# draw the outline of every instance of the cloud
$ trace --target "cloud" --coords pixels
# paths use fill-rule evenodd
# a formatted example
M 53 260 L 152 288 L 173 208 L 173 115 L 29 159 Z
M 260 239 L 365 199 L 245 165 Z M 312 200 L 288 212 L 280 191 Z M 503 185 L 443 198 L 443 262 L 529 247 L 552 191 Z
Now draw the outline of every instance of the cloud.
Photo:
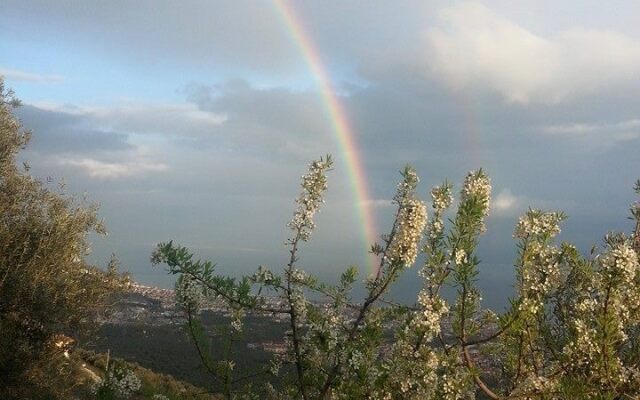
M 619 122 L 602 124 L 590 123 L 572 123 L 556 125 L 551 125 L 543 127 L 543 131 L 550 134 L 571 135 L 581 135 L 593 133 L 600 133 L 613 130 L 616 131 L 640 131 L 640 119 L 633 119 Z
M 154 173 L 167 171 L 169 168 L 166 162 L 157 161 L 161 156 L 163 140 L 147 141 L 139 138 L 152 133 L 170 137 L 182 133 L 179 129 L 188 131 L 184 134 L 195 135 L 205 134 L 209 125 L 218 123 L 218 119 L 210 113 L 201 112 L 193 105 L 123 105 L 112 107 L 98 107 L 51 104 L 28 104 L 18 109 L 19 116 L 27 129 L 32 130 L 32 141 L 25 156 L 29 160 L 47 169 L 47 173 L 51 173 L 57 167 L 70 167 L 86 176 L 100 180 L 122 180 L 126 178 L 141 177 Z
M 632 141 L 640 138 L 640 119 L 630 119 L 625 121 L 606 123 L 593 123 L 577 122 L 561 124 L 543 126 L 541 131 L 549 135 L 561 136 L 578 139 L 584 143 L 585 140 L 590 141 L 593 147 L 601 149 L 610 147 L 615 143 Z
M 525 202 L 523 197 L 519 197 L 512 194 L 511 190 L 507 189 L 502 189 L 495 197 L 492 201 L 491 206 L 494 211 L 500 214 L 504 214 L 509 213 L 513 211 L 522 206 Z
M 42 74 L 27 72 L 25 71 L 0 67 L 0 76 L 4 76 L 8 80 L 12 80 L 29 82 L 36 83 L 56 83 L 61 82 L 65 79 L 63 76 L 55 74 Z
M 217 126 L 213 133 L 235 148 L 242 147 L 245 151 L 276 152 L 281 155 L 298 157 L 308 160 L 314 158 L 333 147 L 334 128 L 330 124 L 319 94 L 312 90 L 293 90 L 283 87 L 258 88 L 243 80 L 229 80 L 222 84 L 215 85 L 191 84 L 184 89 L 188 99 L 203 112 L 226 116 L 224 120 Z
M 134 146 L 129 142 L 128 135 L 121 132 L 101 129 L 90 120 L 86 115 L 69 113 L 65 111 L 56 111 L 27 104 L 17 109 L 17 114 L 23 122 L 26 128 L 32 130 L 32 138 L 28 149 L 44 154 L 69 153 L 90 154 L 129 150 Z
M 133 102 L 124 102 L 114 106 L 107 107 L 83 106 L 76 106 L 40 103 L 34 105 L 42 110 L 72 116 L 104 131 L 116 131 L 131 134 L 158 134 L 170 136 L 194 136 L 211 134 L 218 126 L 226 120 L 226 116 L 201 110 L 195 104 L 165 104 Z
M 71 166 L 79 169 L 90 177 L 100 179 L 113 180 L 135 176 L 145 175 L 152 172 L 160 172 L 165 171 L 169 168 L 166 164 L 149 161 L 144 159 L 123 162 L 119 163 L 115 162 L 105 162 L 90 158 L 81 158 L 79 159 L 58 159 L 57 164 L 64 166 Z
M 579 206 L 574 200 L 562 199 L 563 198 L 553 200 L 530 197 L 522 195 L 515 195 L 510 188 L 504 188 L 491 200 L 491 214 L 500 217 L 509 217 L 521 215 L 529 208 L 534 208 L 546 210 L 576 210 Z
M 439 26 L 427 32 L 429 52 L 427 64 L 431 72 L 457 90 L 472 88 L 488 89 L 499 93 L 510 103 L 542 103 L 553 104 L 603 89 L 608 89 L 639 78 L 637 72 L 640 68 L 640 42 L 614 31 L 575 28 L 562 31 L 550 39 L 540 36 L 500 16 L 484 6 L 476 3 L 465 3 L 442 10 Z

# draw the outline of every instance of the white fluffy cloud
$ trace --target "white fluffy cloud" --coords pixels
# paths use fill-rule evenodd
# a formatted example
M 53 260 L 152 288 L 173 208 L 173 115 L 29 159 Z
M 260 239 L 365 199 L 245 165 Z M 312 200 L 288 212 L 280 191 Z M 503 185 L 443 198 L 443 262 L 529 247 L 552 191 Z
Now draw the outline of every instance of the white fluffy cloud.
M 526 199 L 523 197 L 514 195 L 510 189 L 506 188 L 501 190 L 495 197 L 492 201 L 491 208 L 492 206 L 492 211 L 500 215 L 506 214 L 510 214 L 518 212 L 526 202 Z
M 426 32 L 430 51 L 428 61 L 430 71 L 456 89 L 481 88 L 499 92 L 508 102 L 521 103 L 537 102 L 554 104 L 584 94 L 622 84 L 637 78 L 640 70 L 640 42 L 614 31 L 572 28 L 562 31 L 550 38 L 542 37 L 500 16 L 484 6 L 474 3 L 464 3 L 443 10 L 440 15 L 439 26 Z

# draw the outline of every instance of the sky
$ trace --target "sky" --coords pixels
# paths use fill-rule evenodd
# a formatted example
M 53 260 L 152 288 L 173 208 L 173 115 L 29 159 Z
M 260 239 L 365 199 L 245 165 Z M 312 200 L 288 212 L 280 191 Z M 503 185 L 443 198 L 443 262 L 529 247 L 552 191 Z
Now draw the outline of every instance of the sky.
M 610 230 L 631 231 L 627 207 L 635 200 L 632 187 L 640 173 L 640 4 L 636 1 L 376 1 L 107 1 L 60 1 L 0 0 L 0 74 L 23 102 L 17 114 L 34 137 L 20 158 L 29 162 L 36 177 L 65 182 L 67 190 L 97 202 L 110 235 L 90 237 L 93 247 L 90 261 L 104 266 L 113 252 L 139 282 L 169 287 L 173 278 L 148 262 L 155 243 L 172 240 L 217 263 L 220 272 L 235 276 L 252 273 L 261 264 L 279 271 L 288 259 L 284 243 L 301 177 L 310 161 L 329 152 L 335 159 L 325 206 L 316 219 L 317 227 L 310 242 L 302 246 L 300 266 L 331 282 L 348 265 L 359 265 L 362 279 L 369 274 L 363 211 L 378 234 L 389 230 L 394 210 L 390 202 L 404 165 L 413 165 L 421 178 L 419 193 L 426 200 L 431 187 L 447 180 L 459 186 L 468 171 L 482 167 L 493 180 L 492 210 L 480 246 L 480 281 L 486 305 L 500 309 L 512 293 L 515 244 L 512 234 L 517 218 L 529 207 L 564 211 L 569 215 L 560 237 L 586 252 Z M 350 128 L 347 133 L 355 146 L 347 152 L 341 142 L 326 97 L 330 97 Z M 420 287 L 413 268 L 398 283 L 393 295 L 408 302 Z M 351 169 L 356 159 L 363 172 L 359 184 L 369 188 L 365 198 L 356 195 Z

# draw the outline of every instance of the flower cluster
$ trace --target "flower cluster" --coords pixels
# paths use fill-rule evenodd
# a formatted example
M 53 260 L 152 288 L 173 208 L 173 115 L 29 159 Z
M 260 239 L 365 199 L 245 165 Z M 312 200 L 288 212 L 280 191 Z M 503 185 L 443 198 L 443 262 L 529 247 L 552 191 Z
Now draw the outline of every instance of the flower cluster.
M 555 379 L 543 376 L 539 376 L 534 373 L 529 373 L 523 380 L 523 382 L 514 393 L 515 396 L 519 395 L 525 398 L 531 398 L 531 394 L 535 393 L 540 395 L 540 399 L 545 397 L 541 394 L 552 392 L 557 389 L 558 384 L 557 379 Z M 529 394 L 528 396 L 525 394 Z
M 338 345 L 339 333 L 343 330 L 344 326 L 343 314 L 344 310 L 342 308 L 334 307 L 330 307 L 325 310 L 320 318 L 309 319 L 309 329 L 308 334 L 310 338 L 318 338 L 323 350 L 334 351 Z
M 629 240 L 623 236 L 612 236 L 605 239 L 608 243 L 610 249 L 598 259 L 599 270 L 595 273 L 588 289 L 591 295 L 579 301 L 576 306 L 576 316 L 572 322 L 574 338 L 566 345 L 563 352 L 571 361 L 572 365 L 594 371 L 589 378 L 600 385 L 629 385 L 633 371 L 624 365 L 624 355 L 616 350 L 630 341 L 630 335 L 635 335 L 634 328 L 638 326 L 638 316 L 635 311 L 640 303 L 636 279 L 639 266 L 638 257 Z
M 306 282 L 308 278 L 308 274 L 304 271 L 295 268 L 290 271 L 290 278 L 291 282 L 300 283 L 304 283 Z
M 463 249 L 456 249 L 454 253 L 454 260 L 456 265 L 459 266 L 464 264 L 468 262 L 468 258 L 465 250 Z
M 305 296 L 299 288 L 295 288 L 291 290 L 290 302 L 291 306 L 294 311 L 298 317 L 298 322 L 301 323 L 305 319 L 307 312 L 307 302 Z
M 440 216 L 436 214 L 431 222 L 428 227 L 428 232 L 429 238 L 433 239 L 437 239 L 443 233 L 444 229 L 444 223 L 441 217 L 442 216 Z
M 224 360 L 219 362 L 219 365 L 223 368 L 229 371 L 232 371 L 235 367 L 236 363 L 232 360 Z
M 577 318 L 573 322 L 573 327 L 575 331 L 575 339 L 568 343 L 565 347 L 563 352 L 565 356 L 569 358 L 576 367 L 583 366 L 588 366 L 593 363 L 594 359 L 600 350 L 597 344 L 597 333 L 595 329 L 591 327 L 582 319 Z
M 394 197 L 394 201 L 399 204 L 402 204 L 403 200 L 404 199 L 408 198 L 417 186 L 420 180 L 415 170 L 407 166 L 403 172 L 402 171 L 403 180 L 398 184 L 395 196 Z
M 639 267 L 638 256 L 629 243 L 627 241 L 616 245 L 600 259 L 601 269 L 603 274 L 610 278 L 617 278 L 627 283 L 631 283 L 636 276 Z
M 272 272 L 267 268 L 261 265 L 260 265 L 258 269 L 254 274 L 252 277 L 252 280 L 257 283 L 263 283 L 267 284 L 271 283 L 274 279 L 274 276 Z
M 410 399 L 436 399 L 436 386 L 438 379 L 437 372 L 440 366 L 440 356 L 428 346 L 422 346 L 418 348 L 406 337 L 399 337 L 392 346 L 389 356 L 381 366 L 377 374 L 387 378 L 385 386 L 379 389 L 371 398 L 378 399 L 393 399 L 397 398 Z
M 469 372 L 465 369 L 460 367 L 457 360 L 450 358 L 442 361 L 443 373 L 439 376 L 440 392 L 436 398 L 446 400 L 451 400 L 472 399 L 476 397 L 474 393 L 475 389 L 468 376 Z
M 243 326 L 243 324 L 242 319 L 243 319 L 245 315 L 245 311 L 243 309 L 239 308 L 235 308 L 232 310 L 231 317 L 231 324 L 230 324 L 233 331 L 238 333 L 242 332 Z
M 270 374 L 274 376 L 278 376 L 279 373 L 282 366 L 282 362 L 277 359 L 273 359 L 275 360 L 270 360 L 268 370 Z
M 306 241 L 310 238 L 311 232 L 315 227 L 313 219 L 314 216 L 324 202 L 323 195 L 328 187 L 326 173 L 331 167 L 332 163 L 331 158 L 327 158 L 312 162 L 307 173 L 302 176 L 302 184 L 301 182 L 302 191 L 300 195 L 296 200 L 298 206 L 294 213 L 293 217 L 288 226 L 298 234 L 301 240 Z
M 443 213 L 453 203 L 452 189 L 452 185 L 446 182 L 442 185 L 433 187 L 431 191 L 432 205 L 434 211 L 433 220 L 429 223 L 427 228 L 429 237 L 432 240 L 437 240 L 442 234 L 444 230 Z
M 419 200 L 410 198 L 405 200 L 400 209 L 397 221 L 396 231 L 388 250 L 387 257 L 393 262 L 397 262 L 403 265 L 411 266 L 414 263 L 418 252 L 418 244 L 422 238 L 422 234 L 427 221 L 427 213 L 425 204 Z
M 535 314 L 542 310 L 544 297 L 546 295 L 559 286 L 561 278 L 559 265 L 561 253 L 559 249 L 553 246 L 547 246 L 537 242 L 532 242 L 529 246 L 525 254 L 523 254 L 523 263 L 521 272 L 520 287 L 520 293 L 523 300 L 519 306 L 520 310 L 531 314 Z
M 596 274 L 595 285 L 600 291 L 601 302 L 606 301 L 606 306 L 612 314 L 610 322 L 613 329 L 610 336 L 615 337 L 622 341 L 627 340 L 627 330 L 638 324 L 640 301 L 640 295 L 637 280 L 640 265 L 637 254 L 627 238 L 620 237 L 620 241 L 610 243 L 609 251 L 600 258 L 600 272 Z
M 170 400 L 169 397 L 166 396 L 162 394 L 155 394 L 154 396 L 153 394 L 152 400 Z
M 490 179 L 486 176 L 482 170 L 474 171 L 469 172 L 465 179 L 461 193 L 462 197 L 460 201 L 464 202 L 471 198 L 475 199 L 476 202 L 479 203 L 483 210 L 483 215 L 487 216 L 489 211 L 491 191 L 492 188 L 490 183 Z
M 431 335 L 438 335 L 441 330 L 441 318 L 449 312 L 448 307 L 445 301 L 439 297 L 430 295 L 424 288 L 418 295 L 417 303 L 420 307 L 416 313 L 415 324 L 421 331 L 429 333 Z
M 537 237 L 541 237 L 554 238 L 560 231 L 560 224 L 565 218 L 564 214 L 559 212 L 546 212 L 539 210 L 531 209 L 524 215 L 519 218 L 515 231 L 514 237 L 518 238 Z
M 351 369 L 355 370 L 359 369 L 362 365 L 364 365 L 367 360 L 365 354 L 358 350 L 353 350 L 355 351 L 352 351 L 348 359 L 348 364 Z
M 452 189 L 451 184 L 445 183 L 444 185 L 438 186 L 433 187 L 431 191 L 432 206 L 436 212 L 442 212 L 452 205 L 453 200 Z
M 116 398 L 125 399 L 129 398 L 135 393 L 139 391 L 142 385 L 140 379 L 136 376 L 134 372 L 129 369 L 121 367 L 117 367 L 109 371 L 108 371 L 104 379 L 97 381 L 91 390 L 94 394 L 107 393 L 112 393 Z
M 176 301 L 181 308 L 190 312 L 197 312 L 204 302 L 205 298 L 204 289 L 200 282 L 199 282 L 191 276 L 183 274 L 181 275 L 176 283 L 175 292 Z

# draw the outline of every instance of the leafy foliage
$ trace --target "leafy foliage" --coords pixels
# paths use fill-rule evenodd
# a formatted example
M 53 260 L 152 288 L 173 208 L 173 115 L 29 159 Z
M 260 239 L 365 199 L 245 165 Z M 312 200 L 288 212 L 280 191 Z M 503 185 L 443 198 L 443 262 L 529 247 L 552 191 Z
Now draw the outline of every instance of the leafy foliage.
M 65 387 L 59 381 L 66 367 L 60 360 L 52 338 L 59 333 L 77 335 L 111 293 L 125 284 L 125 279 L 118 275 L 114 264 L 105 272 L 86 264 L 82 258 L 90 251 L 86 236 L 90 232 L 105 232 L 96 215 L 96 206 L 85 206 L 62 191 L 54 191 L 28 174 L 28 167 L 21 168 L 16 165 L 16 156 L 19 150 L 25 147 L 30 137 L 13 115 L 13 109 L 19 105 L 11 91 L 6 91 L 0 78 L 0 391 L 0 398 L 37 398 L 39 392 L 46 398 L 55 398 L 57 389 Z M 20 390 L 29 387 L 33 389 L 24 393 Z

